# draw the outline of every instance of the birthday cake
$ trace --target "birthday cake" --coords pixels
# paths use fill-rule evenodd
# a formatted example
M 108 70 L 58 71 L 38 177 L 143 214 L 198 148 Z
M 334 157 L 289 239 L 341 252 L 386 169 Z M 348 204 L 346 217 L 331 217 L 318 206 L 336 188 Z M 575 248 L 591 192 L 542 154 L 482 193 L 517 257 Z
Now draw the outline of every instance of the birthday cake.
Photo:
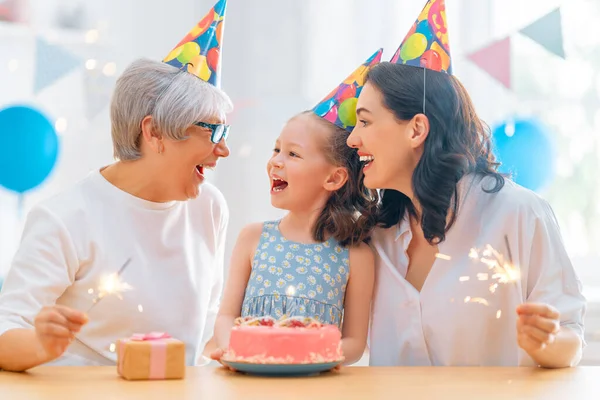
M 312 318 L 285 318 L 278 320 L 268 317 L 255 318 L 247 317 L 237 319 L 231 333 L 229 347 L 222 359 L 228 361 L 259 364 L 305 364 L 339 362 L 343 359 L 341 348 L 341 332 L 336 326 L 323 324 Z

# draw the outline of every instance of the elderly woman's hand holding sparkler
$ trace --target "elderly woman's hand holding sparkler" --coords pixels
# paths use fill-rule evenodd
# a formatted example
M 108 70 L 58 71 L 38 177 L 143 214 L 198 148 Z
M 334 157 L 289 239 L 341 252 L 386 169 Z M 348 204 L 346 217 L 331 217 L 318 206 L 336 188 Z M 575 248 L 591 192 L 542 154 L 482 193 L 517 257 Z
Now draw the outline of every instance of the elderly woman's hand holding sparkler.
M 36 337 L 40 346 L 40 358 L 49 361 L 58 358 L 64 353 L 75 336 L 88 321 L 88 317 L 85 313 L 60 305 L 53 305 L 55 306 L 44 307 L 36 317 L 34 323 Z

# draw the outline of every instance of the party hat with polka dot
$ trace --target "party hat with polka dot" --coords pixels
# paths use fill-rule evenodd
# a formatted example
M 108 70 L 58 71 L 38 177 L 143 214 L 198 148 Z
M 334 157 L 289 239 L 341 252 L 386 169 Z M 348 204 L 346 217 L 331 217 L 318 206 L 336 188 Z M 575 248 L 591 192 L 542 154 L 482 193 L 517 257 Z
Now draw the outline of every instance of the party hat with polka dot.
M 193 27 L 189 32 L 175 47 L 167 56 L 167 57 L 162 61 L 179 69 L 184 68 L 189 72 L 197 76 L 201 79 L 217 87 L 220 87 L 221 65 L 221 52 L 223 36 L 224 22 L 227 0 L 219 0 L 200 22 Z
M 452 74 L 452 63 L 451 59 L 447 26 L 446 9 L 444 0 L 429 0 L 394 55 L 390 61 L 397 64 L 403 64 L 420 67 L 440 72 L 444 72 Z
M 364 63 L 360 66 L 313 108 L 313 112 L 320 117 L 325 119 L 346 130 L 351 131 L 356 124 L 356 106 L 359 95 L 365 83 L 365 79 L 368 72 L 372 67 L 380 62 L 383 49 L 379 49 Z

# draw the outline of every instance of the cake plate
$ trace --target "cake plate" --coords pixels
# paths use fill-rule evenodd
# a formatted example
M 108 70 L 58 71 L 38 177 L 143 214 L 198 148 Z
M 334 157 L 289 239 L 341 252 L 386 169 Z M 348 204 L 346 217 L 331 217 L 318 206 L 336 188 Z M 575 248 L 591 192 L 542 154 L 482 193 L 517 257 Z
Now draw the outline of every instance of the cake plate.
M 252 375 L 263 376 L 279 376 L 283 377 L 288 376 L 307 376 L 316 375 L 331 370 L 342 363 L 343 359 L 335 362 L 304 364 L 261 364 L 253 363 L 228 361 L 221 358 L 221 362 L 225 365 L 237 371 Z

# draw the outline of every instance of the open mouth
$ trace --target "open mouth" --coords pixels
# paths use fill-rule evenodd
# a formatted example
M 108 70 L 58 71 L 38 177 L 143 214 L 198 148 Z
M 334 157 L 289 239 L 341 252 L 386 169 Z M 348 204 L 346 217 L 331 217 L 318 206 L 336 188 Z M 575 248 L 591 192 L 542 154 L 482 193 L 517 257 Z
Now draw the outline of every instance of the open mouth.
M 288 186 L 288 182 L 282 179 L 277 177 L 273 177 L 272 180 L 272 186 L 271 188 L 273 192 L 280 192 L 284 190 Z
M 374 156 L 370 155 L 361 155 L 360 158 L 360 162 L 364 163 L 364 168 L 368 167 L 374 160 Z
M 195 168 L 197 173 L 201 176 L 203 176 L 206 169 L 207 170 L 213 170 L 215 166 L 215 164 L 197 164 Z

